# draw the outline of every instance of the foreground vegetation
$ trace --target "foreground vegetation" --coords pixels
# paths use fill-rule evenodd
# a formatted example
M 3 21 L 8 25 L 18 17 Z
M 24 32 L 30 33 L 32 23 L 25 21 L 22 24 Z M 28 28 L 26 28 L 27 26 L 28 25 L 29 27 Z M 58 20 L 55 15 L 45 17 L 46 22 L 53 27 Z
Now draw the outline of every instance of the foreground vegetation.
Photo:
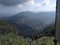
M 0 20 L 0 45 L 54 45 L 53 39 L 54 41 L 54 36 L 50 34 L 53 33 L 50 31 L 54 30 L 54 26 L 49 28 L 47 28 L 43 31 L 45 32 L 43 33 L 42 32 L 43 36 L 36 39 L 37 40 L 33 40 L 30 38 L 25 38 L 22 36 L 20 36 L 18 29 L 15 27 L 6 22 L 7 21 Z M 59 43 L 58 45 L 60 45 Z M 45 31 L 45 30 L 46 30 L 47 31 Z M 50 37 L 49 38 L 49 36 L 50 36 Z

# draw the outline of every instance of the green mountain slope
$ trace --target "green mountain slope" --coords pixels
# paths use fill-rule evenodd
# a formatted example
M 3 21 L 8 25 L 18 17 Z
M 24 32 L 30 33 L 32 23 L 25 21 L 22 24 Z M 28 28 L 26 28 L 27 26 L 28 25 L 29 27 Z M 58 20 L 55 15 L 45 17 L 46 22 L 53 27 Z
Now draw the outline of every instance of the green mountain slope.
M 27 39 L 22 38 L 24 37 L 18 35 L 18 31 L 17 31 L 16 27 L 14 27 L 9 24 L 5 21 L 4 20 L 0 20 L 0 45 L 28 45 L 29 44 Z
M 55 25 L 51 25 L 50 27 L 44 28 L 46 29 L 42 31 L 38 34 L 37 34 L 35 38 L 37 38 L 37 40 L 32 40 L 29 38 L 22 38 L 24 37 L 19 35 L 19 30 L 16 30 L 18 29 L 14 26 L 13 26 L 7 22 L 3 20 L 0 20 L 0 45 L 54 45 L 54 41 L 53 43 L 55 32 L 54 34 L 55 29 Z M 58 45 L 60 45 L 59 43 Z M 41 37 L 41 35 L 42 35 L 42 36 Z M 39 36 L 40 36 L 40 37 L 39 38 Z
M 0 34 L 5 35 L 5 34 L 14 33 L 14 34 L 17 33 L 18 29 L 17 31 L 16 27 L 11 26 L 9 23 L 3 20 L 0 20 Z
M 38 33 L 43 30 L 51 24 L 51 25 L 54 24 L 55 20 L 55 12 L 42 12 L 36 13 L 30 12 L 26 11 L 28 12 L 22 12 L 13 16 L 9 17 L 8 17 L 7 21 L 11 24 L 15 26 L 20 30 L 20 34 L 25 37 L 29 37 L 34 38 L 34 36 Z

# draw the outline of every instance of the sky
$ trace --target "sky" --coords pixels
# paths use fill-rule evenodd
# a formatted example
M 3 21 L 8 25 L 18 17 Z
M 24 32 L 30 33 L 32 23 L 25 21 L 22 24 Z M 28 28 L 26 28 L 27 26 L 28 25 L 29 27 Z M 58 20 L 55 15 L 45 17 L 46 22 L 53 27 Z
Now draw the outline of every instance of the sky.
M 56 0 L 0 0 L 0 14 L 15 14 L 26 11 L 37 12 L 41 12 L 45 11 L 46 12 L 51 11 L 55 11 L 56 9 Z

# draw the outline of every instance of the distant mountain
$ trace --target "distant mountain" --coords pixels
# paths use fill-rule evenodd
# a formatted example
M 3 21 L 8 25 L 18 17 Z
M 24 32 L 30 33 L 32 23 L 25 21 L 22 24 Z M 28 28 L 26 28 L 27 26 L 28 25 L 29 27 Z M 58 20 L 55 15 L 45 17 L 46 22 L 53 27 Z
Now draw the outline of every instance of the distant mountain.
M 13 15 L 14 14 L 0 14 L 0 18 L 5 17 L 9 17 Z
M 22 12 L 20 13 L 15 15 L 8 18 L 7 21 L 11 24 L 15 26 L 20 30 L 20 34 L 24 36 L 31 37 L 33 37 L 38 33 L 43 30 L 47 27 L 54 24 L 55 22 L 55 12 L 41 12 L 37 13 L 29 12 Z

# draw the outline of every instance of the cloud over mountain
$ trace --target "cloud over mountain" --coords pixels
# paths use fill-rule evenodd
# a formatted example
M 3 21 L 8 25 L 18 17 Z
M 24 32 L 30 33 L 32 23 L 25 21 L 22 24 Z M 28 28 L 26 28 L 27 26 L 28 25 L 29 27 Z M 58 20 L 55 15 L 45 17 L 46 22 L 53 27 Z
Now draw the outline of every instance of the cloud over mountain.
M 0 0 L 0 4 L 4 5 L 5 6 L 9 6 L 16 5 L 22 3 L 29 1 L 31 0 Z
M 43 11 L 41 12 L 45 11 L 49 12 L 47 11 L 56 11 L 56 0 L 0 0 L 0 13 L 2 14 L 6 13 L 5 14 L 7 13 L 10 14 L 16 14 L 20 12 L 30 11 L 33 12 L 39 12 Z

